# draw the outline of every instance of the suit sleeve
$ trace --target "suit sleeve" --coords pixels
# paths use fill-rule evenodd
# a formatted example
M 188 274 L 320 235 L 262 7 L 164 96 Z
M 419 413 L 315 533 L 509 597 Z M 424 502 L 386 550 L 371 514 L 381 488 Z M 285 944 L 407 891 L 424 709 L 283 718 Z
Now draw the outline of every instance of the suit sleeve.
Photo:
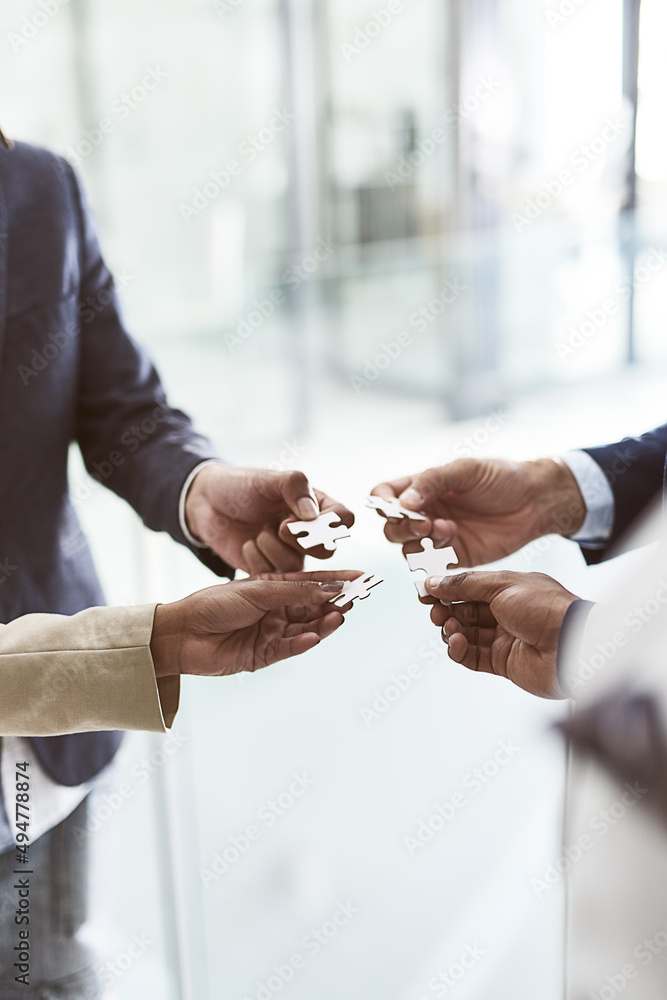
M 582 547 L 587 563 L 597 563 L 613 555 L 619 541 L 637 519 L 649 510 L 663 490 L 667 444 L 667 424 L 638 437 L 627 438 L 615 444 L 602 447 L 584 449 L 600 466 L 611 487 L 614 498 L 614 516 L 612 532 L 603 548 L 593 550 Z
M 29 614 L 0 627 L 0 736 L 47 736 L 81 732 L 113 730 L 141 730 L 163 732 L 172 725 L 179 703 L 180 679 L 175 676 L 156 679 L 150 648 L 155 605 L 125 608 L 92 607 L 71 617 L 47 614 Z
M 204 460 L 217 458 L 210 441 L 195 432 L 188 416 L 169 405 L 157 372 L 146 352 L 129 335 L 123 324 L 112 277 L 102 258 L 97 239 L 76 177 L 67 163 L 75 211 L 78 219 L 81 276 L 80 299 L 81 352 L 76 434 L 89 473 L 129 503 L 150 529 L 167 532 L 178 542 L 191 549 L 204 564 L 219 576 L 234 577 L 234 570 L 208 548 L 196 548 L 186 539 L 179 522 L 179 502 L 181 490 L 190 472 Z

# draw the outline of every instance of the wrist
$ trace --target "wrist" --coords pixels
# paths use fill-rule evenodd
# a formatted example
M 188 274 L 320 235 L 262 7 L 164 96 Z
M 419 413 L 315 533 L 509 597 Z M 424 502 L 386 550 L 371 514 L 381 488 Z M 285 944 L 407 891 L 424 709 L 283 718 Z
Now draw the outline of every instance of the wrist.
M 205 544 L 205 531 L 206 519 L 211 507 L 208 497 L 209 482 L 218 475 L 220 468 L 227 468 L 221 463 L 213 462 L 202 467 L 196 474 L 187 491 L 183 511 L 183 515 L 186 527 L 191 536 L 200 544 Z
M 182 674 L 182 649 L 185 630 L 184 614 L 180 602 L 170 604 L 160 604 L 156 607 L 150 644 L 150 649 L 157 678 Z
M 543 458 L 526 463 L 537 513 L 539 532 L 540 536 L 550 534 L 571 535 L 579 531 L 586 517 L 586 505 L 576 479 L 569 467 L 560 458 Z

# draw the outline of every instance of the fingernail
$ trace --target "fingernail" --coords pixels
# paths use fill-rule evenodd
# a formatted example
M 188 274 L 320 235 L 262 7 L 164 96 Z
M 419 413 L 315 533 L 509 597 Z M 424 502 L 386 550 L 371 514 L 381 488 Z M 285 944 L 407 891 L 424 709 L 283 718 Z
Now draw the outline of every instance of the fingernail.
M 311 498 L 301 498 L 297 504 L 297 508 L 301 517 L 309 520 L 318 516 L 319 510 L 315 501 Z
M 345 584 L 342 580 L 338 582 L 334 582 L 320 583 L 320 587 L 327 592 L 339 592 L 343 590 Z
M 434 589 L 439 587 L 445 582 L 445 578 L 436 576 L 432 576 L 427 579 L 426 583 L 429 587 Z
M 445 627 L 443 626 L 441 631 L 442 637 L 443 642 L 449 646 L 450 645 L 449 638 L 446 634 L 445 631 Z
M 423 522 L 415 523 L 411 521 L 409 526 L 412 534 L 414 537 L 421 538 L 426 532 Z
M 400 502 L 415 505 L 422 504 L 424 499 L 418 491 L 411 487 L 404 491 L 400 498 Z

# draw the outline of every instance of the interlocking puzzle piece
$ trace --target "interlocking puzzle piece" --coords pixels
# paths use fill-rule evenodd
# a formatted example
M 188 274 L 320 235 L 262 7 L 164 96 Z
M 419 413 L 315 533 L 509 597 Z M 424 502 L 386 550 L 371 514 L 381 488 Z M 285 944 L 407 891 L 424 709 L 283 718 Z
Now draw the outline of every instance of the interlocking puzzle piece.
M 421 541 L 423 551 L 419 551 L 407 554 L 406 557 L 410 570 L 414 573 L 421 570 L 425 572 L 425 576 L 420 580 L 415 580 L 416 589 L 421 597 L 429 596 L 425 586 L 426 579 L 431 576 L 441 576 L 446 575 L 449 563 L 459 564 L 455 551 L 452 547 L 435 548 L 432 539 L 424 537 Z
M 396 497 L 388 499 L 376 496 L 368 496 L 366 506 L 379 511 L 384 514 L 387 518 L 408 518 L 412 520 L 426 521 L 426 517 L 421 513 L 409 510 L 402 505 Z
M 291 533 L 296 536 L 300 546 L 306 550 L 321 545 L 330 552 L 336 551 L 336 543 L 339 539 L 350 537 L 349 531 L 335 512 L 331 511 L 321 513 L 317 518 L 311 521 L 304 521 L 290 522 L 287 527 Z
M 346 582 L 342 591 L 331 603 L 341 607 L 348 603 L 357 599 L 362 600 L 368 597 L 372 589 L 384 581 L 381 579 L 376 579 L 373 574 L 359 577 L 355 580 Z

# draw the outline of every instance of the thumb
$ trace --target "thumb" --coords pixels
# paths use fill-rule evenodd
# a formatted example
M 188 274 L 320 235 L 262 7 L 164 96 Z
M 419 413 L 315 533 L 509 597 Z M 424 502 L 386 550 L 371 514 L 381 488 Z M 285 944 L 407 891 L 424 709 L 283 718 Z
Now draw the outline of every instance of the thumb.
M 258 610 L 267 611 L 294 605 L 312 605 L 323 604 L 331 600 L 342 591 L 345 581 L 317 582 L 305 580 L 283 581 L 249 580 L 242 582 L 242 589 L 240 595 L 255 606 Z
M 399 496 L 400 502 L 409 509 L 420 510 L 426 505 L 435 501 L 448 492 L 465 493 L 475 485 L 479 477 L 480 463 L 474 459 L 460 459 L 443 466 L 430 468 L 413 477 L 409 487 Z
M 464 573 L 445 578 L 429 577 L 425 583 L 426 589 L 430 595 L 446 602 L 481 602 L 489 604 L 504 591 L 520 582 L 524 574 L 506 572 L 480 572 Z
M 320 513 L 319 506 L 313 490 L 306 475 L 298 470 L 278 474 L 273 485 L 292 513 L 300 520 L 312 520 Z

